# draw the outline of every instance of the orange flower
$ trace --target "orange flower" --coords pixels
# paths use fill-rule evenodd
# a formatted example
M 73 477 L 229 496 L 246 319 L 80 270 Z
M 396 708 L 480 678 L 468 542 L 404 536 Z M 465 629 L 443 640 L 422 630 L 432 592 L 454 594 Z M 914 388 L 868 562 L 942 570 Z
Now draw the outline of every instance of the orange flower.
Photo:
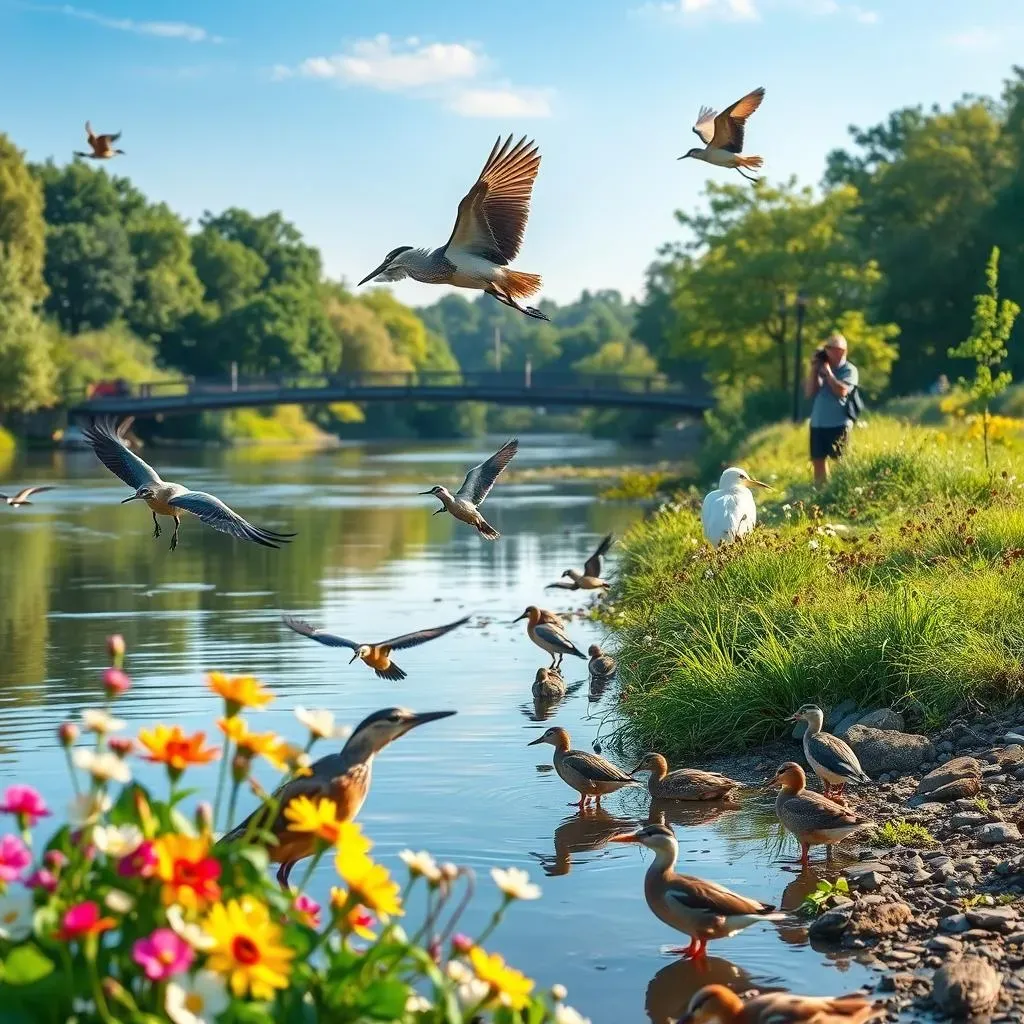
M 243 708 L 263 708 L 273 700 L 274 696 L 260 684 L 254 676 L 229 676 L 220 672 L 210 672 L 207 677 L 207 684 L 210 690 L 222 697 L 225 701 L 228 717 L 233 717 Z
M 221 864 L 209 854 L 210 846 L 207 838 L 198 838 L 177 834 L 169 834 L 154 840 L 153 847 L 157 857 L 156 875 L 164 884 L 162 896 L 165 905 L 177 903 L 188 909 L 196 909 L 220 898 L 220 889 L 217 881 L 221 872 Z
M 339 887 L 332 887 L 330 891 L 331 905 L 335 912 L 342 916 L 337 923 L 339 928 L 346 933 L 350 933 L 367 940 L 373 940 L 376 936 L 369 926 L 373 923 L 373 916 L 361 905 L 352 903 L 346 890 Z
M 140 729 L 138 740 L 150 753 L 144 756 L 146 760 L 166 764 L 169 774 L 176 779 L 188 765 L 208 763 L 219 756 L 219 748 L 204 748 L 205 733 L 199 731 L 187 737 L 179 726 L 168 727 L 159 723 L 154 729 Z
M 287 757 L 289 745 L 280 737 L 273 732 L 261 733 L 250 732 L 244 719 L 238 717 L 218 718 L 218 726 L 228 739 L 236 745 L 237 753 L 249 758 L 259 755 L 265 758 L 279 771 L 285 771 L 288 767 Z

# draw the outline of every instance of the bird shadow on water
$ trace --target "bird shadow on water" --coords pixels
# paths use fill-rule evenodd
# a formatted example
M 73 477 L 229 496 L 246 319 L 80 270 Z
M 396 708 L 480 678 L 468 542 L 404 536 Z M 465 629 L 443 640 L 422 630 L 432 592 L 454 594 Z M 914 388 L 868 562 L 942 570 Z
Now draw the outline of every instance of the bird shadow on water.
M 610 836 L 634 829 L 637 824 L 636 820 L 611 814 L 603 808 L 590 808 L 586 811 L 574 814 L 563 819 L 555 829 L 553 835 L 554 854 L 530 853 L 540 864 L 546 875 L 553 876 L 569 874 L 575 855 L 598 851 L 606 845 Z
M 721 984 L 740 994 L 754 987 L 764 988 L 748 971 L 721 957 L 710 956 L 699 960 L 676 959 L 662 967 L 651 979 L 647 987 L 645 999 L 645 1010 L 652 1024 L 671 1024 L 683 1017 L 690 1001 L 695 993 L 705 985 Z

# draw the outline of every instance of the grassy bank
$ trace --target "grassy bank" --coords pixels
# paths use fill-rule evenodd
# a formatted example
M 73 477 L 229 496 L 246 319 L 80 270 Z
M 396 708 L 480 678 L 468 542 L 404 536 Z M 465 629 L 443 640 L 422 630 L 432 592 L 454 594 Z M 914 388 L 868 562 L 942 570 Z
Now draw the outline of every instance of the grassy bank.
M 804 701 L 815 700 L 827 706 L 850 696 L 865 704 L 896 706 L 916 725 L 934 725 L 974 702 L 995 704 L 1024 692 L 1024 490 L 1014 467 L 1023 464 L 1024 434 L 1007 430 L 996 447 L 995 475 L 983 471 L 980 445 L 969 422 L 936 429 L 873 416 L 869 428 L 856 431 L 852 452 L 820 495 L 809 487 L 805 429 L 779 425 L 757 433 L 734 461 L 776 488 L 759 507 L 760 528 L 742 544 L 714 552 L 701 541 L 698 492 L 679 496 L 623 539 L 618 583 L 604 614 L 618 630 L 625 740 L 680 756 L 736 748 L 780 734 L 781 720 Z

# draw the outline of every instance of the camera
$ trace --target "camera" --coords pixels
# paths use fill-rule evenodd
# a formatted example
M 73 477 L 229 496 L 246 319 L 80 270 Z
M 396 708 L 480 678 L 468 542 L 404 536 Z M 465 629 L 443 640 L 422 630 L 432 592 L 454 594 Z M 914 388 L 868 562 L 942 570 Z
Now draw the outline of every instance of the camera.
M 826 348 L 822 347 L 814 351 L 813 358 L 815 361 L 820 363 L 825 361 L 827 358 L 827 353 Z

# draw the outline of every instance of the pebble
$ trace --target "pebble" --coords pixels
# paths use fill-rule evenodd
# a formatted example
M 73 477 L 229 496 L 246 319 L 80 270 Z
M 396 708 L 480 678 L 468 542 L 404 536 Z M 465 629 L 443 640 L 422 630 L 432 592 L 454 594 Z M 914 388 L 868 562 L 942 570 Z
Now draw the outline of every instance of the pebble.
M 980 842 L 994 844 L 1006 842 L 1020 842 L 1023 838 L 1017 825 L 1007 822 L 997 822 L 983 825 L 977 832 L 977 837 Z
M 971 957 L 948 964 L 936 971 L 933 983 L 932 1000 L 938 1007 L 953 1016 L 961 1018 L 982 1014 L 991 1010 L 997 1002 L 1001 986 L 1001 975 L 985 961 L 975 957 Z

